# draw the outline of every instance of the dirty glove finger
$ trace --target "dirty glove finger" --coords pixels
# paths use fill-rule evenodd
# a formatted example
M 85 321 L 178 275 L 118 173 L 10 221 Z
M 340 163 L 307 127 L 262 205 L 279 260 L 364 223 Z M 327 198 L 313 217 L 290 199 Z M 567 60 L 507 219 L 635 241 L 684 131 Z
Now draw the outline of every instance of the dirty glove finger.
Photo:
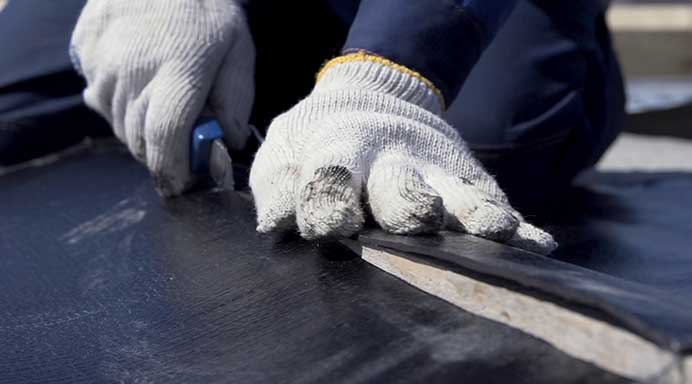
M 125 114 L 123 130 L 126 136 L 120 139 L 126 143 L 130 151 L 136 159 L 146 164 L 146 144 L 144 134 L 144 126 L 147 113 L 146 112 L 149 106 L 150 98 L 151 88 L 147 87 L 139 96 L 129 101 Z
M 242 32 L 248 28 L 244 19 L 239 17 L 233 26 L 237 31 L 232 33 L 236 37 L 224 58 L 211 90 L 208 103 L 212 113 L 217 119 L 224 133 L 225 141 L 230 150 L 239 150 L 243 148 L 251 132 L 248 124 L 254 100 L 254 85 L 255 49 L 251 35 Z
M 465 178 L 446 174 L 442 171 L 431 171 L 428 175 L 428 182 L 442 197 L 446 214 L 447 228 L 479 236 L 496 241 L 505 242 L 513 236 L 519 224 L 519 220 L 511 208 L 498 202 L 485 192 L 476 186 L 469 180 Z
M 282 131 L 285 126 L 278 125 L 267 137 L 266 145 L 262 145 L 257 152 L 250 173 L 249 184 L 252 191 L 257 212 L 257 232 L 266 233 L 276 231 L 286 231 L 295 228 L 295 198 L 301 173 L 301 168 L 297 163 L 290 147 L 278 145 L 272 145 L 272 143 L 280 143 L 286 140 L 286 132 Z
M 442 199 L 439 194 L 428 185 L 414 165 L 416 161 L 405 156 L 397 155 L 385 155 L 380 157 L 373 162 L 367 184 L 367 200 L 374 218 L 383 229 L 389 232 L 397 234 L 414 234 L 433 233 L 441 229 L 444 223 L 444 209 Z
M 146 163 L 154 179 L 157 191 L 164 197 L 179 195 L 192 184 L 192 176 L 190 168 L 190 138 L 193 125 L 200 115 L 203 107 L 208 90 L 195 86 L 196 81 L 188 79 L 176 79 L 176 68 L 170 67 L 161 71 L 156 79 L 152 81 L 152 92 L 145 120 Z
M 558 245 L 550 234 L 526 222 L 521 222 L 514 235 L 507 243 L 510 245 L 537 253 L 544 255 L 548 255 L 556 249 Z
M 362 228 L 364 221 L 364 214 L 361 205 L 362 172 L 357 168 L 353 153 L 344 149 L 344 145 L 335 146 L 331 145 L 318 149 L 314 155 L 309 157 L 305 162 L 296 200 L 296 222 L 301 235 L 309 240 L 347 237 L 357 232 Z

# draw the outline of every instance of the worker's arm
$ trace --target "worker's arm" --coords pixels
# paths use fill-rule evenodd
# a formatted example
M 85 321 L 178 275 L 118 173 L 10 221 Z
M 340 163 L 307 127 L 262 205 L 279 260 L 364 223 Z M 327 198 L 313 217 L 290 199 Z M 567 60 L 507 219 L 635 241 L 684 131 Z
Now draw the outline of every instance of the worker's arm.
M 362 0 L 350 30 L 344 49 L 344 54 L 362 50 L 381 56 L 416 71 L 431 81 L 439 89 L 448 103 L 452 102 L 471 69 L 516 5 L 517 0 L 428 0 L 422 1 L 400 0 Z
M 244 11 L 238 0 L 89 0 L 82 12 L 72 38 L 71 53 L 76 68 L 86 79 L 85 102 L 110 122 L 117 137 L 127 145 L 134 156 L 147 165 L 154 177 L 159 192 L 167 196 L 180 194 L 192 181 L 190 162 L 190 139 L 192 127 L 205 106 L 212 111 L 223 129 L 226 143 L 233 147 L 241 148 L 249 134 L 248 121 L 254 94 L 254 70 L 255 50 L 245 19 Z

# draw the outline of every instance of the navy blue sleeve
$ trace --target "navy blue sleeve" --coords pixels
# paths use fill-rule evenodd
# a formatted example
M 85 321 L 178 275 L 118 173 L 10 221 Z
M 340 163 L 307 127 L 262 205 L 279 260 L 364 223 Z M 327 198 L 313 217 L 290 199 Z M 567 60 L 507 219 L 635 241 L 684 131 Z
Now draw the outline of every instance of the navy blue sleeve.
M 435 84 L 441 91 L 447 102 L 452 102 L 468 74 L 516 4 L 517 0 L 362 0 L 352 25 L 343 52 L 363 50 L 379 55 L 419 72 Z

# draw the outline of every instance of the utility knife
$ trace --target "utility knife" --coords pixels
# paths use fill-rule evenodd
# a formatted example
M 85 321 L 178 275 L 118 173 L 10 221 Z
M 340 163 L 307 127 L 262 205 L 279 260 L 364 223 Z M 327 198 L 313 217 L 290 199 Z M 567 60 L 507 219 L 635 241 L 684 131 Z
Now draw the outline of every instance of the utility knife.
M 193 174 L 202 177 L 209 177 L 213 180 L 217 187 L 226 190 L 234 190 L 233 164 L 225 143 L 223 132 L 217 120 L 213 118 L 202 118 L 196 124 L 192 132 L 191 149 L 191 169 Z

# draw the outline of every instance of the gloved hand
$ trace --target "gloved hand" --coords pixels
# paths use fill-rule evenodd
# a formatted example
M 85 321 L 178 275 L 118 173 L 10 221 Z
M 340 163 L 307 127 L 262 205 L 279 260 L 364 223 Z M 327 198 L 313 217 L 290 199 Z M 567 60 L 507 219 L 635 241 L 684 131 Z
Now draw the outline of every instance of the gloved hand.
M 83 94 L 86 104 L 97 111 L 111 123 L 116 136 L 125 143 L 135 157 L 146 164 L 154 177 L 157 189 L 164 196 L 178 195 L 192 183 L 189 158 L 191 129 L 205 106 L 218 120 L 224 131 L 227 146 L 236 149 L 242 148 L 250 132 L 247 124 L 254 96 L 254 69 L 255 51 L 242 8 L 236 0 L 89 0 L 82 12 L 73 35 L 70 50 L 75 67 L 86 78 L 87 86 Z
M 382 228 L 396 234 L 430 233 L 446 228 L 465 232 L 544 254 L 550 253 L 557 245 L 549 234 L 527 223 L 518 212 L 511 208 L 505 195 L 494 180 L 474 158 L 457 132 L 440 117 L 443 108 L 439 92 L 424 78 L 412 71 L 380 57 L 357 53 L 335 59 L 325 65 L 311 94 L 297 105 L 274 120 L 252 166 L 250 180 L 258 216 L 258 231 L 290 230 L 297 225 L 303 238 L 314 239 L 346 237 L 360 231 L 364 221 L 364 209 L 368 209 Z

